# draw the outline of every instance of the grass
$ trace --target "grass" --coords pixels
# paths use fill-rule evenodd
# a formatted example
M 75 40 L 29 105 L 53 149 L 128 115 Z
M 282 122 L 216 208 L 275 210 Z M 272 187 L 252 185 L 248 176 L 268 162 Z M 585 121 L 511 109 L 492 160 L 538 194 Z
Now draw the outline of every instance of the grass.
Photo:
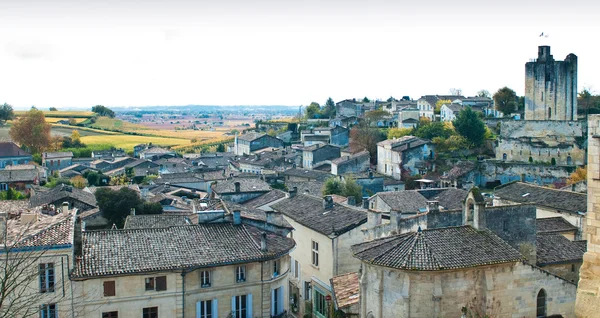
M 191 141 L 187 139 L 169 138 L 159 137 L 143 136 L 129 135 L 117 134 L 115 135 L 101 135 L 81 137 L 81 141 L 88 146 L 93 147 L 96 145 L 110 145 L 116 148 L 122 148 L 127 151 L 132 150 L 135 145 L 143 143 L 150 143 L 161 146 L 170 146 L 189 145 Z
M 70 118 L 89 118 L 95 115 L 95 113 L 90 111 L 43 111 L 45 117 L 50 118 L 63 118 L 61 119 Z M 14 111 L 14 113 L 17 117 L 22 115 L 26 113 L 28 111 Z
M 118 132 L 108 131 L 96 129 L 85 127 L 74 126 L 59 124 L 52 124 L 54 130 L 55 127 L 73 130 L 79 130 L 81 134 L 83 131 L 87 132 L 94 133 L 98 135 L 119 135 L 120 133 Z

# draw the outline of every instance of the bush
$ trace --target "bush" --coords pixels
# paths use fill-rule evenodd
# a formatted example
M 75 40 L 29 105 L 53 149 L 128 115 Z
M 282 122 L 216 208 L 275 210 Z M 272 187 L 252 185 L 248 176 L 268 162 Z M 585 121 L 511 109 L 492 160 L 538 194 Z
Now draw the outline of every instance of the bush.
M 8 190 L 0 192 L 0 200 L 21 200 L 26 199 L 26 196 L 22 193 L 12 188 L 9 188 Z

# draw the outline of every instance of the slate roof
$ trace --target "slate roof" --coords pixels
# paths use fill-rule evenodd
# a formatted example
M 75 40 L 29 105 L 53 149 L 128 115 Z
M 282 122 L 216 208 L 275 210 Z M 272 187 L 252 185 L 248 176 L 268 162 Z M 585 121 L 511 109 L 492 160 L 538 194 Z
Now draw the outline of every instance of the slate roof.
M 82 258 L 76 265 L 72 275 L 75 279 L 82 278 L 175 270 L 196 267 L 208 267 L 270 260 L 286 254 L 296 245 L 293 239 L 267 232 L 267 251 L 261 251 L 260 246 L 262 230 L 246 224 L 236 225 L 229 223 L 217 223 L 215 224 L 201 224 L 163 228 L 87 231 L 82 234 Z
M 266 135 L 267 134 L 261 133 L 253 132 L 249 132 L 238 136 L 238 140 L 252 141 L 262 137 Z
M 530 203 L 551 208 L 562 211 L 574 213 L 580 212 L 584 213 L 587 212 L 587 194 L 579 193 L 568 191 L 552 189 L 522 182 L 514 182 L 496 188 L 494 195 L 497 198 L 518 203 Z
M 443 190 L 430 196 L 426 195 L 427 190 L 416 190 L 421 194 L 425 196 L 429 201 L 438 201 L 440 206 L 447 210 L 455 210 L 462 209 L 462 205 L 468 194 L 468 191 L 462 189 L 452 188 L 445 189 L 440 189 Z
M 404 136 L 399 138 L 393 139 L 388 139 L 377 143 L 377 146 L 385 147 L 387 146 L 391 147 L 393 151 L 402 151 L 420 146 L 426 144 L 430 143 L 428 140 L 419 138 L 414 136 Z
M 577 242 L 571 241 L 562 235 L 557 233 L 538 233 L 536 240 L 536 245 L 537 265 L 542 266 L 553 264 L 580 262 L 583 260 L 583 255 L 586 251 L 586 246 Z
M 60 158 L 69 157 L 73 157 L 73 153 L 71 152 L 44 152 L 43 154 L 43 158 L 47 159 Z
M 252 199 L 243 203 L 243 205 L 249 208 L 259 208 L 268 204 L 284 198 L 286 197 L 286 193 L 280 190 L 274 189 L 258 197 Z
M 38 178 L 38 173 L 37 169 L 33 168 L 34 169 L 22 170 L 0 170 L 0 183 L 23 182 L 31 182 Z
M 456 163 L 454 167 L 448 171 L 445 175 L 441 176 L 441 179 L 455 179 L 460 177 L 468 173 L 474 169 L 475 167 L 475 163 L 471 161 L 461 161 L 457 163 Z
M 69 186 L 62 185 L 54 188 L 46 192 L 41 193 L 37 193 L 30 198 L 30 206 L 34 207 L 52 203 L 67 198 L 71 198 L 92 206 L 96 206 L 97 205 L 95 196 L 89 192 Z
M 446 105 L 453 113 L 457 113 L 461 111 L 461 110 L 465 108 L 465 106 L 458 104 L 449 104 L 451 105 Z
M 332 209 L 324 210 L 323 205 L 323 199 L 315 196 L 304 194 L 297 194 L 296 196 L 280 201 L 270 207 L 299 223 L 324 235 L 340 235 L 349 231 L 359 226 L 367 221 L 367 212 L 363 210 L 335 203 Z
M 238 182 L 240 183 L 240 192 L 267 192 L 271 190 L 270 186 L 264 181 L 260 179 L 256 178 L 233 178 L 231 179 L 222 181 L 218 181 L 216 185 L 214 185 L 214 191 L 219 194 L 226 193 L 235 193 L 235 183 Z
M 334 297 L 338 308 L 343 308 L 348 307 L 359 302 L 360 298 L 359 273 L 353 272 L 333 277 L 330 281 L 334 293 Z
M 54 223 L 37 232 L 31 231 L 32 235 L 25 237 L 17 243 L 16 242 L 15 247 L 42 247 L 61 246 L 68 247 L 73 244 L 74 228 L 74 222 L 73 215 L 69 214 L 70 215 L 59 215 L 51 217 L 53 222 Z
M 291 191 L 295 186 L 297 189 L 297 193 L 302 194 L 307 193 L 320 196 L 325 182 L 323 181 L 300 181 L 296 182 L 292 181 L 286 181 L 285 184 L 287 188 Z
M 31 156 L 31 154 L 19 148 L 15 143 L 11 142 L 0 142 L 0 157 L 8 157 L 27 156 Z
M 576 231 L 579 229 L 567 221 L 562 217 L 553 217 L 549 218 L 540 218 L 536 219 L 537 233 L 544 233 L 561 232 Z
M 314 179 L 320 181 L 324 181 L 331 177 L 335 176 L 331 174 L 326 172 L 315 170 L 304 169 L 300 169 L 294 168 L 296 169 L 290 169 L 283 172 L 283 176 L 288 176 L 306 178 Z
M 263 222 L 267 221 L 266 211 L 254 208 L 248 207 L 244 205 L 237 204 L 229 201 L 223 201 L 224 207 L 229 213 L 233 213 L 234 210 L 239 210 L 242 218 L 245 218 Z M 271 211 L 273 218 L 270 223 L 274 225 L 282 228 L 293 229 L 290 223 L 283 217 L 281 213 L 273 211 Z
M 160 147 L 159 147 L 153 146 L 155 147 L 148 148 L 143 150 L 138 153 L 142 154 L 165 154 L 174 153 L 174 151 Z
M 125 221 L 124 225 L 124 229 L 137 229 L 160 228 L 164 228 L 174 226 L 180 226 L 187 225 L 191 224 L 190 220 L 184 215 L 169 215 L 157 214 L 155 215 L 128 215 Z
M 370 154 L 368 151 L 364 150 L 349 156 L 343 156 L 339 158 L 332 160 L 331 163 L 339 165 L 352 160 L 366 157 L 367 159 L 370 158 Z
M 418 232 L 411 232 L 392 236 L 354 245 L 351 248 L 355 257 L 367 263 L 404 270 L 431 271 L 465 268 L 487 265 L 523 261 L 523 256 L 504 241 L 487 229 L 479 231 L 469 226 L 459 226 L 434 229 L 429 229 Z
M 397 211 L 407 213 L 417 213 L 421 209 L 427 207 L 427 199 L 422 195 L 418 192 L 413 190 L 406 190 L 402 191 L 380 192 L 375 194 L 388 205 L 393 211 Z

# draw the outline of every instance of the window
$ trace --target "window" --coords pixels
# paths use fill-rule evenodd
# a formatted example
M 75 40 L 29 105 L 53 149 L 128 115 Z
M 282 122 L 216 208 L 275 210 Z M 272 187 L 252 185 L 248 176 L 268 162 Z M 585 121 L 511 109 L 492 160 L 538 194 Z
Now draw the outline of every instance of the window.
M 212 286 L 211 285 L 210 271 L 202 271 L 200 275 L 201 281 L 201 287 L 203 288 L 208 287 Z
M 57 305 L 55 304 L 45 304 L 40 306 L 40 317 L 43 318 L 56 318 L 58 317 L 57 310 Z
M 232 318 L 252 318 L 252 294 L 242 295 L 232 297 Z
M 312 265 L 316 266 L 317 268 L 319 265 L 319 253 L 318 255 L 319 247 L 318 242 L 312 241 Z
M 541 289 L 538 294 L 537 297 L 537 308 L 536 317 L 545 317 L 546 315 L 546 294 L 544 290 L 545 289 Z
M 148 308 L 143 308 L 143 318 L 158 318 L 158 307 L 146 307 Z
M 576 271 L 576 267 L 575 264 L 571 264 L 571 272 L 575 272 Z
M 284 311 L 283 305 L 284 297 L 284 290 L 282 286 L 278 288 L 272 290 L 271 314 L 272 316 L 276 316 L 282 314 Z
M 300 272 L 299 263 L 296 259 L 294 262 L 294 276 L 295 278 L 299 278 L 299 270 Z
M 319 314 L 323 316 L 327 315 L 327 306 L 325 298 L 325 295 L 324 295 L 317 290 L 315 290 L 314 306 L 314 310 Z
M 311 283 L 309 282 L 304 282 L 304 296 L 305 300 L 310 300 L 311 298 L 311 291 L 310 293 L 311 287 Z
M 118 311 L 114 311 L 110 312 L 103 312 L 102 314 L 102 318 L 118 318 Z
M 167 288 L 166 276 L 160 276 L 156 277 L 151 277 L 145 278 L 145 290 L 147 291 L 151 290 L 162 291 L 166 290 Z
M 273 263 L 273 275 L 274 277 L 279 275 L 280 268 L 280 261 L 278 260 L 274 260 Z
M 104 291 L 104 295 L 105 297 L 114 296 L 116 295 L 115 286 L 115 281 L 106 281 L 103 283 Z
M 205 301 L 201 301 L 197 303 L 197 317 L 200 318 L 211 318 L 216 317 L 216 312 L 214 316 L 213 315 L 213 301 L 211 300 L 207 300 Z
M 43 263 L 39 265 L 39 274 L 40 292 L 43 293 L 50 292 L 54 292 L 55 279 L 54 270 L 54 263 Z
M 237 267 L 236 268 L 236 282 L 245 282 L 246 280 L 246 270 L 245 266 L 239 266 Z

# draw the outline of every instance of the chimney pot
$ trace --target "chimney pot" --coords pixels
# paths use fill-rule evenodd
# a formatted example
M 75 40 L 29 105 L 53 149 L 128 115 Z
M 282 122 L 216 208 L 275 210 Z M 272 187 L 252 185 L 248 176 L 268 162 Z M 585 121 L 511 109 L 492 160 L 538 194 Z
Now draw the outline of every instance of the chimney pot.
M 329 210 L 333 208 L 334 207 L 334 203 L 333 199 L 331 195 L 327 195 L 323 197 L 323 209 L 325 210 Z
M 240 225 L 241 223 L 241 211 L 239 210 L 234 210 L 233 213 L 233 224 L 236 225 Z
M 68 202 L 64 202 L 62 203 L 61 212 L 65 215 L 69 213 L 69 204 Z
M 266 232 L 262 232 L 261 235 L 261 251 L 267 251 L 267 234 Z

